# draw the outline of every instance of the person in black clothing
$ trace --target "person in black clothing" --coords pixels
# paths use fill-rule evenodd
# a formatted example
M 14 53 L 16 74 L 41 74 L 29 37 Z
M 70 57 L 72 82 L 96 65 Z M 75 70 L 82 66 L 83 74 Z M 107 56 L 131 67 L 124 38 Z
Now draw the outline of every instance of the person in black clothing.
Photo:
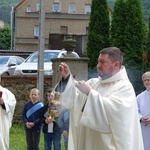
M 54 148 L 54 150 L 61 150 L 61 131 L 58 125 L 57 126 L 57 121 L 58 117 L 55 118 L 55 120 L 50 116 L 47 114 L 50 106 L 50 102 L 53 100 L 53 96 L 51 95 L 52 89 L 49 89 L 47 92 L 47 100 L 48 100 L 46 104 L 44 106 L 42 110 L 41 116 L 40 119 L 43 124 L 43 130 L 42 128 L 44 135 L 44 149 L 47 150 L 52 150 L 52 144 Z

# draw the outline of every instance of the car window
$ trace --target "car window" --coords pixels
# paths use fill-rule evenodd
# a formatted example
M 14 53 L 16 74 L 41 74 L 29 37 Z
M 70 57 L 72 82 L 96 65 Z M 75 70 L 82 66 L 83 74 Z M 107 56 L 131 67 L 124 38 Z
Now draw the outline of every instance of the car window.
M 44 62 L 51 62 L 52 57 L 53 58 L 57 58 L 59 53 L 60 52 L 44 52 Z M 37 52 L 33 54 L 32 53 L 31 57 L 30 57 L 25 61 L 28 62 L 38 63 L 38 53 Z
M 51 62 L 52 57 L 53 58 L 57 58 L 59 53 L 60 52 L 44 52 L 44 62 Z
M 23 58 L 19 57 L 17 57 L 17 64 L 19 65 L 25 60 Z
M 26 61 L 26 62 L 30 62 L 37 63 L 38 61 L 38 53 L 34 53 L 30 56 L 32 57 L 29 57 Z
M 13 58 L 10 58 L 9 64 L 17 64 L 17 61 L 15 57 L 11 57 Z
M 0 64 L 3 65 L 1 64 L 6 64 L 8 62 L 9 58 L 10 57 L 0 57 Z
M 66 55 L 67 54 L 63 52 L 62 54 L 61 52 L 60 58 L 64 58 Z
M 78 54 L 74 53 L 71 54 L 73 54 L 75 58 L 79 58 Z

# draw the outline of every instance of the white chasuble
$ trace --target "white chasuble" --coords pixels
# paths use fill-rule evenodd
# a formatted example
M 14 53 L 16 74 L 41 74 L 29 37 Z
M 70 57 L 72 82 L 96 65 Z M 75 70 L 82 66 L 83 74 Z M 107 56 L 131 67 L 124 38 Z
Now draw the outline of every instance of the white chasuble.
M 70 118 L 68 150 L 125 150 L 143 150 L 143 146 L 142 137 L 138 115 L 138 111 L 136 101 L 136 96 L 133 88 L 131 84 L 128 79 L 125 68 L 124 67 L 115 75 L 109 79 L 103 80 L 100 78 L 94 78 L 87 81 L 91 86 L 92 88 L 88 96 L 80 92 L 75 86 L 75 82 L 71 75 L 67 84 L 65 90 L 61 95 L 62 104 L 70 110 Z
M 0 150 L 9 150 L 9 130 L 11 126 L 14 112 L 15 107 L 16 103 L 16 101 L 15 97 L 10 91 L 5 88 L 4 89 L 1 85 L 0 87 L 0 91 L 2 91 L 3 92 L 2 97 L 4 101 L 5 105 L 5 109 L 2 108 L 2 106 L 0 106 Z

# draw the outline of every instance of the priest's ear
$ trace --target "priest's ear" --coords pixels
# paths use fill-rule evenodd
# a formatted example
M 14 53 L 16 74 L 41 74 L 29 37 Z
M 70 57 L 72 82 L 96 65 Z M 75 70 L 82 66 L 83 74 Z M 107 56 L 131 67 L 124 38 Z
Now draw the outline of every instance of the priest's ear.
M 118 61 L 116 61 L 112 64 L 114 65 L 114 69 L 117 69 L 115 70 L 120 69 L 120 62 Z

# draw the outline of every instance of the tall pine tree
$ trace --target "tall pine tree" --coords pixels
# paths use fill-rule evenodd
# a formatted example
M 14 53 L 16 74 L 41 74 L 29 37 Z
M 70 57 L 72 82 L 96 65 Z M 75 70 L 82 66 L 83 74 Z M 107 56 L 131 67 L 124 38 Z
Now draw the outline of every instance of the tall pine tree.
M 144 34 L 143 25 L 144 25 L 143 20 L 142 7 L 141 0 L 116 0 L 115 3 L 113 17 L 111 28 L 111 45 L 114 46 L 119 47 L 124 53 L 124 63 L 127 68 L 136 69 L 142 69 L 142 65 L 143 39 Z
M 130 80 L 132 83 L 134 87 L 137 94 L 141 92 L 141 88 L 140 90 L 141 84 L 142 66 L 143 46 L 144 31 L 143 29 L 144 27 L 142 9 L 141 0 L 116 0 L 115 3 L 114 9 L 113 18 L 111 26 L 111 45 L 119 48 L 123 51 L 124 57 L 124 62 L 123 62 L 126 68 L 129 75 Z
M 146 54 L 146 59 L 145 62 L 146 60 L 145 64 L 146 62 L 145 71 L 149 71 L 150 69 L 150 14 L 149 16 L 148 27 L 147 40 L 146 50 L 147 54 L 146 52 L 147 56 Z
M 126 19 L 125 34 L 126 38 L 124 40 L 125 44 L 125 48 L 126 48 L 124 52 L 125 63 L 127 67 L 133 69 L 137 69 L 141 70 L 142 68 L 142 62 L 143 44 L 144 32 L 143 27 L 144 23 L 143 22 L 143 18 L 142 7 L 141 0 L 127 0 L 126 3 Z
M 112 15 L 111 30 L 110 35 L 111 46 L 114 46 L 120 48 L 124 53 L 125 47 L 124 39 L 125 39 L 124 31 L 126 24 L 126 5 L 124 0 L 116 0 L 115 2 L 113 16 Z
M 109 46 L 110 46 L 109 35 L 109 29 L 110 25 L 109 18 L 109 14 L 107 0 L 92 0 L 91 13 L 90 17 L 89 30 L 88 37 L 87 50 L 87 54 L 90 59 L 89 63 L 89 67 L 92 68 L 94 68 L 96 66 L 97 62 L 97 60 L 99 53 L 100 50 Z

